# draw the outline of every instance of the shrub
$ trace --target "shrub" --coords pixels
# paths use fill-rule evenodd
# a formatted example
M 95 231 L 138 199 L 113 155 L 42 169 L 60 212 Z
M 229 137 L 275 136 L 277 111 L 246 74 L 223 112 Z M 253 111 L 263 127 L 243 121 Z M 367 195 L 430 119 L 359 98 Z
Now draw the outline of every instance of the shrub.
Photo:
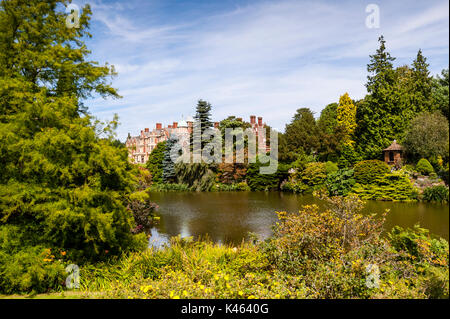
M 215 183 L 215 175 L 213 169 L 215 168 L 211 165 L 204 163 L 192 163 L 194 164 L 184 163 L 180 162 L 175 165 L 175 173 L 177 177 L 179 184 L 184 184 L 188 185 L 189 189 L 193 191 L 210 191 Z
M 356 163 L 361 160 L 361 157 L 357 152 L 353 146 L 349 144 L 346 144 L 342 146 L 341 154 L 339 158 L 338 163 L 339 168 L 346 168 L 351 167 Z
M 268 164 L 262 164 L 258 159 L 255 163 L 251 163 L 248 168 L 246 177 L 248 186 L 253 190 L 261 191 L 279 189 L 283 181 L 287 179 L 288 173 L 289 165 L 281 163 L 278 163 L 278 167 L 276 173 L 272 174 L 260 174 L 260 166 L 265 166 Z
M 429 161 L 427 159 L 421 158 L 423 159 L 420 159 L 416 166 L 416 171 L 424 175 L 428 175 L 435 172 L 433 168 Z
M 217 181 L 224 184 L 230 184 L 242 182 L 245 178 L 246 173 L 247 169 L 246 165 L 242 163 L 220 163 L 218 166 Z
M 423 192 L 422 197 L 424 201 L 433 202 L 448 202 L 449 200 L 449 188 L 441 185 L 437 185 L 439 186 L 434 186 L 425 188 Z
M 305 206 L 300 212 L 293 214 L 282 212 L 277 213 L 280 221 L 274 228 L 274 236 L 266 242 L 264 246 L 272 264 L 292 275 L 304 275 L 308 273 L 308 268 L 314 265 L 314 260 L 324 262 L 361 245 L 362 242 L 377 242 L 377 236 L 381 231 L 381 225 L 372 216 L 363 216 L 358 213 L 362 207 L 362 203 L 355 196 L 344 198 L 332 198 L 332 210 L 320 212 L 317 205 Z
M 377 179 L 371 184 L 362 184 L 356 183 L 352 189 L 351 192 L 358 195 L 363 199 L 368 200 L 403 201 L 414 200 L 418 200 L 418 191 L 414 188 L 412 183 L 409 178 L 401 173 L 396 172 L 396 173 L 385 174 L 384 176 Z
M 249 191 L 251 190 L 249 186 L 248 186 L 246 182 L 239 182 L 241 183 L 225 184 L 219 183 L 214 185 L 212 189 L 212 191 Z
M 447 166 L 442 168 L 439 172 L 438 174 L 440 178 L 444 181 L 446 185 L 449 185 L 449 167 L 447 163 Z
M 324 163 L 319 162 L 316 162 L 312 163 L 308 163 L 305 168 L 301 175 L 301 182 L 309 186 L 315 186 L 320 185 L 324 183 L 327 176 L 326 164 Z
M 65 272 L 63 263 L 60 261 L 62 257 L 61 253 L 54 252 L 41 246 L 27 247 L 21 250 L 8 253 L 0 249 L 0 293 L 6 294 L 19 293 L 29 293 L 33 292 L 38 293 L 42 293 L 61 288 L 67 275 Z
M 181 183 L 176 184 L 172 184 L 166 183 L 168 184 L 154 184 L 148 189 L 151 191 L 161 192 L 174 191 L 189 191 L 190 189 L 189 185 Z
M 386 174 L 390 172 L 389 166 L 384 162 L 377 160 L 366 160 L 357 163 L 354 167 L 354 176 L 357 183 L 364 184 L 370 184 L 374 182 L 377 178 L 382 177 Z
M 155 210 L 157 209 L 157 205 L 150 201 L 149 195 L 145 191 L 142 191 L 131 194 L 128 206 L 128 210 L 129 209 L 133 215 L 135 223 L 135 227 L 131 231 L 136 234 L 144 231 L 148 233 L 152 225 Z
M 326 171 L 327 175 L 337 172 L 338 170 L 339 169 L 337 164 L 333 162 L 329 161 L 328 160 L 325 164 Z
M 327 176 L 326 185 L 328 191 L 331 196 L 346 196 L 355 184 L 355 180 L 353 176 L 355 172 L 351 169 L 341 169 Z

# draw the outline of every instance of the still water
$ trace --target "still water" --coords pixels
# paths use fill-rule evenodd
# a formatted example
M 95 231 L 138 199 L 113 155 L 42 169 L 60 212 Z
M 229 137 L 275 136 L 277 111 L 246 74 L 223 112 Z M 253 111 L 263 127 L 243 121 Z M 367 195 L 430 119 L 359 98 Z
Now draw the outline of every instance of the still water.
M 170 237 L 180 235 L 184 237 L 192 236 L 195 238 L 206 235 L 215 242 L 237 244 L 248 237 L 249 232 L 255 233 L 261 238 L 266 238 L 272 234 L 271 226 L 277 221 L 276 211 L 297 212 L 303 205 L 314 204 L 323 206 L 324 202 L 310 195 L 299 195 L 277 192 L 214 192 L 206 193 L 184 192 L 156 192 L 151 194 L 151 199 L 159 205 L 157 215 L 161 218 L 160 223 L 152 229 L 151 245 L 159 246 L 167 242 Z M 363 212 L 380 214 L 386 209 L 390 209 L 385 226 L 389 230 L 395 225 L 410 227 L 417 223 L 426 228 L 433 234 L 449 239 L 449 204 L 411 203 L 401 203 L 369 201 Z

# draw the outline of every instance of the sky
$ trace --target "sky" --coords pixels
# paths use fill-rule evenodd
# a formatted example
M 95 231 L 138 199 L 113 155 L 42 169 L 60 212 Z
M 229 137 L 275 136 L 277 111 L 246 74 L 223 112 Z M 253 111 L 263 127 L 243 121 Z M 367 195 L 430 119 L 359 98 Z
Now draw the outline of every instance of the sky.
M 231 0 L 211 1 L 135 0 L 124 1 L 88 0 L 72 0 L 79 6 L 89 3 L 93 12 L 90 31 L 94 37 L 85 41 L 92 52 L 90 59 L 114 65 L 119 74 L 111 82 L 123 98 L 117 100 L 94 98 L 86 102 L 91 114 L 103 120 L 112 119 L 115 112 L 119 115 L 118 138 L 124 141 L 128 133 L 135 136 L 145 127 L 154 128 L 157 121 L 166 125 L 193 115 L 198 100 L 202 99 L 211 103 L 213 121 L 219 121 L 231 115 L 248 120 L 250 115 L 262 116 L 267 124 L 282 132 L 299 107 L 309 107 L 317 117 L 327 104 L 338 101 L 340 96 L 346 92 L 354 99 L 361 99 L 366 95 L 367 63 L 378 47 L 378 36 L 384 35 L 387 49 L 395 58 L 394 66 L 410 65 L 420 48 L 426 57 L 432 75 L 438 74 L 449 64 L 449 1 L 324 1 L 320 0 L 308 1 L 275 0 L 271 1 Z M 379 28 L 367 28 L 366 19 L 374 11 L 366 12 L 368 4 L 376 4 L 379 9 Z

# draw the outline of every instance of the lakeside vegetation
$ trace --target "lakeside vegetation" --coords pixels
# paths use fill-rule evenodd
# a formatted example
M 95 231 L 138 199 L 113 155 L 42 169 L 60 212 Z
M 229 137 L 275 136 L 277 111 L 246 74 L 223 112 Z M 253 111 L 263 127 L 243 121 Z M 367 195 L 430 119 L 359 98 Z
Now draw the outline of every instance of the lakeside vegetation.
M 356 194 L 365 199 L 396 201 L 414 201 L 418 200 L 448 202 L 449 162 L 448 94 L 449 76 L 448 69 L 442 71 L 441 76 L 430 77 L 426 60 L 420 49 L 411 66 L 393 66 L 394 58 L 387 52 L 384 37 L 379 37 L 379 50 L 371 56 L 367 69 L 369 74 L 366 85 L 368 93 L 363 99 L 354 102 L 346 92 L 341 96 L 338 103 L 331 103 L 324 108 L 317 121 L 309 108 L 298 109 L 291 122 L 287 124 L 284 133 L 279 133 L 278 168 L 275 174 L 259 174 L 259 168 L 265 165 L 257 159 L 255 163 L 249 162 L 246 153 L 244 163 L 228 163 L 212 164 L 200 163 L 190 164 L 180 163 L 173 165 L 168 160 L 172 144 L 163 141 L 153 150 L 146 165 L 151 177 L 150 188 L 157 191 L 182 191 L 279 190 L 302 194 L 322 190 L 327 191 L 330 196 Z M 195 118 L 201 120 L 202 130 L 212 127 L 211 112 L 212 105 L 200 99 L 195 111 Z M 403 144 L 403 156 L 389 166 L 383 162 L 383 150 L 395 140 Z M 219 128 L 225 141 L 225 129 L 248 128 L 250 124 L 232 115 L 220 122 Z M 271 128 L 265 125 L 269 137 Z M 370 175 L 370 178 L 362 178 L 363 175 Z
M 121 97 L 108 81 L 116 74 L 113 67 L 88 60 L 89 52 L 85 45 L 91 12 L 88 4 L 83 8 L 79 28 L 66 28 L 66 15 L 58 10 L 58 5 L 66 5 L 68 1 L 34 1 L 33 6 L 18 0 L 2 1 L 0 5 L 0 189 L 0 293 L 10 295 L 66 291 L 67 265 L 80 265 L 81 295 L 92 298 L 442 298 L 448 298 L 448 279 L 449 252 L 447 240 L 435 238 L 421 228 L 407 229 L 395 228 L 386 236 L 381 236 L 383 219 L 359 214 L 362 202 L 352 194 L 360 192 L 361 197 L 396 196 L 391 199 L 415 199 L 417 195 L 404 177 L 408 174 L 417 179 L 426 174 L 432 179 L 448 177 L 448 150 L 441 154 L 443 143 L 430 139 L 430 150 L 416 149 L 418 158 L 429 158 L 436 177 L 424 161 L 415 167 L 392 172 L 378 162 L 360 161 L 379 157 L 378 151 L 408 125 L 396 126 L 394 122 L 403 120 L 410 104 L 417 110 L 423 106 L 425 111 L 448 113 L 448 97 L 438 79 L 418 77 L 423 72 L 420 55 L 411 70 L 401 69 L 408 81 L 419 79 L 436 86 L 421 99 L 421 87 L 414 80 L 407 91 L 415 98 L 392 101 L 380 96 L 397 88 L 396 76 L 400 71 L 390 68 L 383 41 L 374 61 L 381 67 L 370 66 L 376 73 L 369 82 L 369 97 L 360 103 L 352 103 L 345 93 L 336 109 L 336 126 L 328 126 L 321 134 L 318 128 L 325 119 L 316 122 L 310 110 L 300 109 L 279 139 L 282 161 L 275 175 L 259 175 L 260 162 L 244 166 L 228 164 L 216 168 L 206 164 L 182 165 L 164 165 L 168 150 L 151 155 L 158 158 L 146 167 L 129 164 L 126 149 L 116 140 L 115 131 L 119 118 L 103 123 L 90 116 L 84 103 L 90 96 Z M 171 246 L 158 250 L 148 247 L 148 229 L 154 221 L 155 206 L 147 191 L 154 188 L 188 190 L 266 190 L 283 188 L 300 193 L 324 190 L 322 185 L 332 196 L 329 210 L 320 211 L 314 206 L 305 206 L 297 215 L 280 212 L 273 236 L 266 241 L 247 242 L 237 247 L 219 245 L 206 241 L 172 240 Z M 448 200 L 448 187 L 424 190 L 423 196 L 429 200 Z M 380 124 L 389 114 L 366 114 L 401 107 L 402 112 L 384 126 Z M 440 113 L 423 113 L 441 132 L 443 122 Z M 208 123 L 208 106 L 202 102 L 198 108 L 197 117 Z M 220 122 L 223 127 L 242 124 L 232 117 Z M 428 99 L 447 99 L 447 103 L 428 103 Z M 322 140 L 333 143 L 327 146 L 316 144 Z M 416 136 L 421 139 L 428 131 L 419 131 Z M 360 122 L 357 111 L 363 109 Z M 382 105 L 384 100 L 396 105 Z M 330 106 L 323 114 L 332 113 Z M 437 105 L 443 105 L 442 109 L 432 109 Z M 318 138 L 327 131 L 327 138 Z M 367 122 L 376 117 L 377 123 Z

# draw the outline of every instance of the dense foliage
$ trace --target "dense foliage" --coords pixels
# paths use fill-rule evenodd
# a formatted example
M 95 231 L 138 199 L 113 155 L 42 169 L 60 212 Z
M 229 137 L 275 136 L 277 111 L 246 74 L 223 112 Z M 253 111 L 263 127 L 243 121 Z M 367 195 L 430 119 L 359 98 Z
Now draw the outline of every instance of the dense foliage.
M 418 172 L 424 175 L 429 175 L 435 172 L 433 167 L 427 159 L 423 158 L 421 159 L 420 159 L 415 168 L 417 172 Z
M 439 156 L 448 160 L 449 154 L 449 124 L 447 118 L 438 112 L 432 113 L 422 113 L 413 119 L 407 132 L 404 144 L 408 154 L 408 158 L 415 160 L 422 158 L 430 159 Z
M 424 190 L 422 194 L 423 200 L 430 202 L 448 202 L 449 200 L 449 188 L 445 186 L 439 185 L 438 186 L 434 186 L 426 188 Z
M 131 247 L 135 239 L 130 230 L 134 226 L 133 217 L 126 208 L 127 196 L 133 190 L 134 184 L 126 149 L 114 145 L 114 129 L 117 124 L 117 117 L 110 123 L 103 124 L 87 115 L 81 116 L 85 109 L 83 99 L 93 95 L 118 97 L 117 91 L 108 85 L 108 79 L 115 74 L 112 67 L 87 60 L 89 53 L 81 38 L 89 36 L 87 31 L 90 17 L 90 8 L 86 5 L 80 19 L 80 28 L 68 29 L 65 24 L 66 15 L 57 10 L 57 6 L 68 1 L 37 1 L 31 6 L 21 1 L 1 1 L 0 17 L 0 137 L 2 141 L 0 148 L 0 227 L 6 232 L 12 231 L 11 225 L 18 228 L 8 236 L 20 236 L 23 247 L 40 245 L 66 251 L 73 258 L 97 259 L 105 255 L 105 249 L 114 255 Z
M 378 178 L 383 176 L 390 171 L 389 166 L 384 162 L 377 160 L 365 160 L 367 161 L 362 161 L 358 163 L 354 166 L 354 174 L 356 182 L 363 184 L 370 184 L 374 182 Z
M 377 178 L 370 183 L 366 184 L 362 184 L 356 183 L 352 189 L 352 193 L 356 194 L 365 200 L 403 201 L 418 200 L 418 190 L 413 185 L 409 177 L 401 172 L 396 172 L 394 173 L 390 173 Z
M 158 143 L 151 153 L 150 152 L 149 158 L 146 164 L 146 166 L 151 175 L 153 183 L 162 183 L 163 181 L 163 165 L 164 155 L 166 151 L 166 141 L 165 141 Z
M 297 213 L 278 212 L 279 221 L 274 230 L 274 235 L 265 241 L 254 244 L 244 243 L 236 247 L 213 244 L 207 241 L 173 238 L 170 246 L 157 250 L 151 249 L 141 254 L 131 254 L 116 262 L 81 268 L 82 294 L 93 297 L 101 290 L 99 297 L 128 298 L 236 298 L 240 299 L 267 298 L 448 298 L 449 292 L 448 274 L 449 258 L 449 249 L 447 241 L 431 237 L 424 228 L 416 227 L 409 229 L 395 228 L 386 236 L 382 235 L 384 216 L 369 216 L 360 214 L 363 203 L 353 197 L 330 199 L 330 209 L 321 210 L 316 206 L 305 206 Z

